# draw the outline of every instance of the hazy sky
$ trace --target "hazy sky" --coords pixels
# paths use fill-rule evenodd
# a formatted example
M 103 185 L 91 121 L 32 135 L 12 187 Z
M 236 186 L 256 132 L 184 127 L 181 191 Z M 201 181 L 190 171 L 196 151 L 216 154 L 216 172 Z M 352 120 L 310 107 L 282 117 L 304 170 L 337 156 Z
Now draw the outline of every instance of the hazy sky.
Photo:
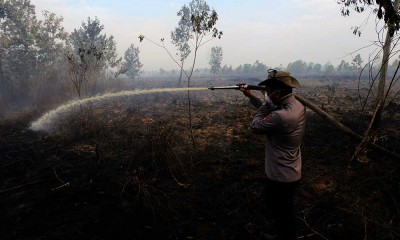
M 210 67 L 208 64 L 211 46 L 221 46 L 223 50 L 223 64 L 232 65 L 235 69 L 239 64 L 252 63 L 258 60 L 270 67 L 283 66 L 300 59 L 304 61 L 324 64 L 328 61 L 336 66 L 342 59 L 350 62 L 356 54 L 348 55 L 356 50 L 377 40 L 377 35 L 375 31 L 375 17 L 371 17 L 363 35 L 359 37 L 352 34 L 351 27 L 362 24 L 368 15 L 353 13 L 351 17 L 341 17 L 340 12 L 340 6 L 334 0 L 207 0 L 208 5 L 218 13 L 219 17 L 216 27 L 224 33 L 221 39 L 215 39 L 200 48 L 196 68 Z M 167 43 L 170 43 L 170 32 L 176 27 L 179 20 L 176 14 L 184 4 L 188 4 L 191 0 L 58 0 L 31 0 L 32 4 L 36 6 L 37 15 L 41 17 L 41 10 L 48 10 L 64 18 L 64 26 L 68 32 L 72 32 L 74 28 L 79 28 L 84 21 L 89 17 L 93 19 L 97 16 L 105 28 L 104 32 L 115 37 L 118 51 L 121 57 L 129 45 L 133 44 L 140 49 L 140 57 L 144 70 L 177 69 L 179 68 L 168 56 L 164 50 L 147 41 L 140 43 L 138 37 L 140 33 L 155 41 L 165 37 Z M 361 53 L 364 59 L 368 59 L 368 54 Z M 190 55 L 187 62 L 193 62 Z M 174 51 L 173 45 L 169 48 Z M 372 52 L 371 47 L 367 52 Z

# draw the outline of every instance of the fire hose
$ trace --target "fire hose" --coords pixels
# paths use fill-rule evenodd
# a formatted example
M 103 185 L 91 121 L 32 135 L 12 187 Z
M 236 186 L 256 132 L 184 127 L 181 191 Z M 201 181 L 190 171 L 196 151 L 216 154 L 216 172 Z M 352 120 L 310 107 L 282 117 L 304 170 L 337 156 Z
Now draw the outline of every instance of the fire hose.
M 341 123 L 333 117 L 323 110 L 308 100 L 298 95 L 293 94 L 295 98 L 305 106 L 309 108 L 326 120 L 345 133 L 355 139 L 359 141 L 364 141 L 372 148 L 387 154 L 396 158 L 400 160 L 400 155 L 394 152 L 388 150 L 376 144 L 366 140 L 361 136 L 346 126 Z M 216 87 L 212 86 L 207 89 L 214 90 L 222 90 L 229 89 L 238 90 L 242 89 L 255 90 L 264 91 L 266 90 L 264 86 L 259 86 L 244 84 L 239 84 L 232 86 L 224 86 Z

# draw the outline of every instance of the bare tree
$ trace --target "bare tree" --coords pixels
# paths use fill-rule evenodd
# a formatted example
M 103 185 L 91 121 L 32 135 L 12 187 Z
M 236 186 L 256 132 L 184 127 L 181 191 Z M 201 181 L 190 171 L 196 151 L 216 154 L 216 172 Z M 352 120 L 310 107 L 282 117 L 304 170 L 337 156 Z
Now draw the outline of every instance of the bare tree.
M 376 129 L 381 126 L 383 106 L 384 106 L 384 100 L 386 99 L 385 94 L 385 86 L 387 77 L 388 65 L 390 57 L 391 52 L 391 48 L 392 38 L 394 34 L 391 29 L 396 29 L 393 25 L 397 24 L 389 21 L 387 24 L 389 30 L 387 31 L 385 41 L 383 47 L 382 65 L 381 69 L 381 73 L 379 78 L 377 95 L 376 100 L 376 116 L 372 120 L 371 128 Z M 398 14 L 399 8 L 399 0 L 394 0 L 393 7 L 397 15 Z
M 184 5 L 177 15 L 180 17 L 180 24 L 187 26 L 187 33 L 193 47 L 193 60 L 192 65 L 188 73 L 184 69 L 183 72 L 188 79 L 187 86 L 189 89 L 192 76 L 194 72 L 194 68 L 196 63 L 197 55 L 200 48 L 205 44 L 210 41 L 214 38 L 221 38 L 223 33 L 215 27 L 218 19 L 218 15 L 215 10 L 211 10 L 208 4 L 203 0 L 192 0 L 189 4 L 189 6 Z M 143 35 L 140 35 L 139 38 L 141 42 L 145 39 L 162 48 L 165 50 L 177 65 L 182 66 L 180 61 L 176 60 L 169 50 L 166 47 L 164 43 L 164 38 L 161 39 L 161 44 L 156 43 Z M 189 121 L 192 140 L 194 147 L 195 145 L 192 123 L 190 91 L 188 89 L 188 103 Z

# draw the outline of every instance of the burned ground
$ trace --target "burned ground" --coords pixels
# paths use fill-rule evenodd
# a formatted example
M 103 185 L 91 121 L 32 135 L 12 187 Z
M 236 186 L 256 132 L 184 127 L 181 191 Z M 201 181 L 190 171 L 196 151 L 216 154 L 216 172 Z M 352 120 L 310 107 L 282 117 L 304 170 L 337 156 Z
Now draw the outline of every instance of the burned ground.
M 85 107 L 83 112 L 56 124 L 54 133 L 29 131 L 29 124 L 40 115 L 34 112 L 19 112 L 13 118 L 0 122 L 0 198 L 1 218 L 0 239 L 259 239 L 271 224 L 264 204 L 263 179 L 263 137 L 251 134 L 249 124 L 255 111 L 238 91 L 198 91 L 192 93 L 194 145 L 190 136 L 186 92 L 148 94 L 131 97 L 129 104 L 114 102 L 94 107 Z M 313 112 L 307 111 L 307 129 L 303 145 L 303 178 L 295 200 L 300 239 L 396 239 L 400 237 L 399 209 L 400 173 L 398 160 L 378 152 L 369 150 L 357 160 L 349 162 L 358 142 L 347 136 Z M 367 123 L 368 117 L 362 118 L 355 107 L 356 90 L 338 87 L 334 93 L 322 83 L 303 88 L 299 94 L 313 101 L 351 128 L 361 134 Z M 377 143 L 394 152 L 399 152 L 399 116 L 397 112 L 386 122 Z

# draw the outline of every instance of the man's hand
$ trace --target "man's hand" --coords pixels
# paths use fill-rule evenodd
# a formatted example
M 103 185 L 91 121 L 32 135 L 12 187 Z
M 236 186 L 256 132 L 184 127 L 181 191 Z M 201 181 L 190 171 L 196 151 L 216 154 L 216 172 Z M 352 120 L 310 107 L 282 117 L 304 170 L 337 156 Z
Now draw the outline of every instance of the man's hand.
M 247 89 L 242 88 L 238 89 L 242 92 L 243 92 L 244 95 L 249 98 L 253 96 L 252 91 Z M 247 85 L 247 83 L 243 82 L 242 82 L 238 84 L 240 85 L 238 86 Z

